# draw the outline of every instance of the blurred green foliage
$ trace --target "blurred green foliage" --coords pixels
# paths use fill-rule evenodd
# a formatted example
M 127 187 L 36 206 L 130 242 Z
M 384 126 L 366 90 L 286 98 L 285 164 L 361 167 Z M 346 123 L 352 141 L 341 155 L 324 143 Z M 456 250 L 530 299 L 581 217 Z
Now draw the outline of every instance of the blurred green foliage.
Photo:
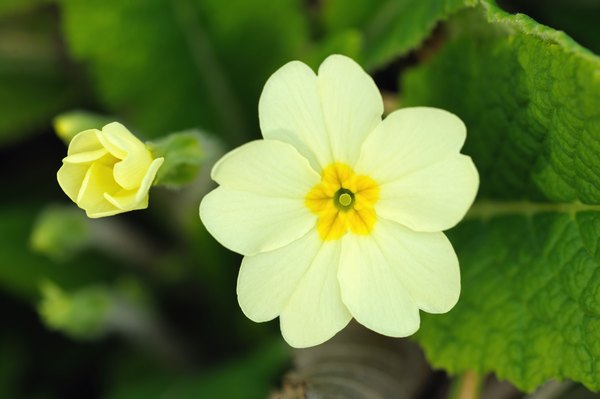
M 300 4 L 294 0 L 277 1 L 263 0 L 254 1 L 236 0 L 224 7 L 222 1 L 145 1 L 95 0 L 91 1 L 61 0 L 65 33 L 74 57 L 87 65 L 101 100 L 113 113 L 123 115 L 149 137 L 197 126 L 220 132 L 231 142 L 239 143 L 256 133 L 256 105 L 263 82 L 279 66 L 291 58 L 297 57 L 306 40 L 307 30 L 306 22 L 299 10 Z
M 83 288 L 70 296 L 55 284 L 49 281 L 44 281 L 41 285 L 42 302 L 39 307 L 39 312 L 49 327 L 60 330 L 77 339 L 93 339 L 103 334 L 106 327 L 106 322 L 111 304 L 110 294 L 101 287 L 96 286 Z
M 77 88 L 74 81 L 68 76 L 68 62 L 61 58 L 59 46 L 60 30 L 53 15 L 47 12 L 30 12 L 26 6 L 37 3 L 33 1 L 25 2 L 10 1 L 0 3 L 0 107 L 2 114 L 0 121 L 0 145 L 16 141 L 22 136 L 36 133 L 47 124 L 49 118 L 66 107 L 75 103 Z
M 362 32 L 362 45 L 359 53 L 356 58 L 368 69 L 383 67 L 390 60 L 400 55 L 404 55 L 418 47 L 430 34 L 438 22 L 447 18 L 460 9 L 474 6 L 478 0 L 402 0 L 392 1 L 386 0 L 358 1 L 331 0 L 324 3 L 323 18 L 326 29 L 330 32 L 352 29 Z
M 597 57 L 563 36 L 522 16 L 507 24 L 505 17 L 481 18 L 479 0 L 232 0 L 4 0 L 0 2 L 0 169 L 3 181 L 0 203 L 0 310 L 7 321 L 0 331 L 0 398 L 264 398 L 291 362 L 275 324 L 258 325 L 247 320 L 237 306 L 234 287 L 240 258 L 219 246 L 199 223 L 197 204 L 210 188 L 209 167 L 224 149 L 258 137 L 257 104 L 262 87 L 269 75 L 286 62 L 297 58 L 315 67 L 332 52 L 352 56 L 373 73 L 379 86 L 396 91 L 400 75 L 402 104 L 434 104 L 454 111 L 467 122 L 470 134 L 466 147 L 482 172 L 482 195 L 491 200 L 518 199 L 598 202 L 596 174 L 586 169 L 596 152 L 598 74 Z M 597 388 L 581 343 L 597 355 L 594 301 L 566 307 L 571 317 L 553 318 L 544 302 L 503 301 L 520 272 L 533 286 L 563 267 L 563 280 L 574 286 L 596 269 L 598 232 L 597 211 L 571 220 L 563 213 L 531 220 L 514 214 L 488 224 L 472 220 L 451 233 L 464 265 L 464 301 L 450 315 L 425 318 L 420 339 L 434 363 L 456 372 L 470 367 L 493 371 L 528 390 L 549 377 L 569 377 Z M 67 149 L 63 143 L 80 130 L 99 127 L 114 119 L 124 123 L 159 152 L 178 152 L 177 161 L 162 171 L 164 181 L 181 187 L 178 191 L 153 188 L 149 210 L 117 216 L 108 221 L 87 220 L 59 189 L 54 176 Z M 501 6 L 510 11 L 525 11 L 598 52 L 600 6 L 589 0 L 543 2 L 505 0 Z M 557 362 L 494 342 L 495 329 L 508 328 L 514 315 L 521 315 L 512 333 L 538 343 L 529 350 L 549 349 Z M 563 164 L 575 151 L 573 131 L 585 136 L 580 145 L 590 149 L 574 164 Z M 556 330 L 566 331 L 562 342 L 537 323 L 529 331 L 522 321 L 541 318 Z M 545 38 L 542 46 L 527 34 L 518 33 L 523 26 Z M 591 251 L 584 263 L 568 257 L 574 250 L 580 257 Z M 532 365 L 535 377 L 513 369 Z M 543 250 L 558 240 L 571 246 Z M 486 308 L 469 313 L 470 302 Z M 567 373 L 560 366 L 577 362 Z M 505 331 L 515 345 L 524 343 Z M 495 312 L 508 318 L 484 318 Z M 591 331 L 572 328 L 579 322 Z M 490 324 L 484 335 L 478 328 Z M 60 139 L 52 131 L 53 119 Z
M 73 206 L 50 206 L 41 213 L 32 229 L 30 243 L 32 250 L 39 253 L 44 254 L 58 261 L 64 261 L 69 259 L 84 249 L 92 245 L 92 236 L 88 220 L 80 210 Z

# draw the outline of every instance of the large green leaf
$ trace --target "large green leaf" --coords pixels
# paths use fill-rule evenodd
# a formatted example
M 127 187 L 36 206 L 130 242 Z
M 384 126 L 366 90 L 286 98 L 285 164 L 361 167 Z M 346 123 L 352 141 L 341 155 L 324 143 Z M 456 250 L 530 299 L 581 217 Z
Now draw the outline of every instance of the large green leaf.
M 241 0 L 228 1 L 225 7 L 222 1 L 212 0 L 136 0 L 124 2 L 119 0 L 61 0 L 64 20 L 64 28 L 72 54 L 89 68 L 102 101 L 114 114 L 126 116 L 149 137 L 194 127 L 225 133 L 231 144 L 246 141 L 256 131 L 256 107 L 261 89 L 268 76 L 278 67 L 298 54 L 307 36 L 306 22 L 299 10 L 299 1 Z
M 345 30 L 359 30 L 363 37 L 362 50 L 359 54 L 359 58 L 366 68 L 371 69 L 382 66 L 396 57 L 401 56 L 419 47 L 424 40 L 429 36 L 439 21 L 447 18 L 452 14 L 462 8 L 475 5 L 478 0 L 349 0 L 329 0 L 324 3 L 323 15 L 324 25 L 329 32 L 337 32 Z
M 574 39 L 579 43 L 597 54 L 600 54 L 600 16 L 600 1 L 594 0 L 546 0 L 542 2 L 538 0 L 510 0 L 509 2 L 511 9 L 515 9 L 527 15 L 534 16 L 537 21 L 556 29 L 566 31 Z
M 509 15 L 483 0 L 479 7 L 456 18 L 450 26 L 451 39 L 430 63 L 412 71 L 403 80 L 406 105 L 429 105 L 441 107 L 456 113 L 467 123 L 469 133 L 465 151 L 473 157 L 481 175 L 480 199 L 469 216 L 470 220 L 450 233 L 461 262 L 463 289 L 461 298 L 455 309 L 446 315 L 424 316 L 422 329 L 417 337 L 433 364 L 455 373 L 470 369 L 495 372 L 524 390 L 531 390 L 548 379 L 573 379 L 596 391 L 600 387 L 600 156 L 600 59 L 574 42 L 565 34 L 540 25 L 524 15 Z

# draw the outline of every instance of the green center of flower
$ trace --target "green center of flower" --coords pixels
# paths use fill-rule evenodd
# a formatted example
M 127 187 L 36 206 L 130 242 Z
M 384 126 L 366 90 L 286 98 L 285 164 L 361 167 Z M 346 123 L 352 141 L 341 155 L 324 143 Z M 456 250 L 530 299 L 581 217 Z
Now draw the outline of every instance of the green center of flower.
M 336 193 L 334 197 L 334 203 L 340 210 L 345 211 L 352 209 L 355 199 L 354 193 L 349 190 L 344 188 L 340 188 Z

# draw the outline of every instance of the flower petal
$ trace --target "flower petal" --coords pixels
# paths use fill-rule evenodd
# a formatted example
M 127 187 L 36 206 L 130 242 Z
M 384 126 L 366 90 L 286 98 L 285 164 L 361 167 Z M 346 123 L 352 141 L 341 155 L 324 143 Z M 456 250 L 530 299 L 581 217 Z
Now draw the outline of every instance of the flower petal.
M 380 186 L 380 198 L 376 206 L 376 211 L 379 217 L 395 221 L 417 231 L 434 232 L 449 229 L 458 223 L 464 216 L 474 201 L 479 184 L 478 173 L 470 158 L 460 154 L 456 154 L 444 160 L 413 172 L 401 177 L 394 181 Z
M 319 66 L 318 77 L 322 107 L 335 161 L 344 163 L 353 166 L 358 158 L 363 141 L 381 121 L 381 117 L 383 113 L 383 101 L 380 93 L 372 78 L 352 59 L 341 55 L 331 55 Z
M 76 201 L 78 206 L 86 211 L 87 215 L 92 218 L 113 215 L 122 212 L 104 198 L 104 193 L 109 193 L 113 192 L 118 188 L 112 176 L 112 168 L 100 163 L 94 163 L 89 167 L 81 185 Z
M 316 219 L 304 204 L 304 199 L 296 199 L 276 197 L 261 195 L 245 191 L 233 190 L 226 187 L 219 187 L 204 197 L 200 205 L 200 217 L 209 232 L 224 246 L 243 255 L 251 255 L 280 248 L 303 236 L 309 229 L 315 226 Z
M 380 249 L 392 267 L 395 274 L 403 283 L 413 300 L 420 309 L 430 313 L 445 313 L 452 309 L 457 302 L 459 298 L 461 288 L 459 262 L 451 244 L 445 235 L 441 232 L 429 233 L 415 232 L 397 223 L 383 220 L 379 222 L 377 229 L 374 233 L 374 237 Z
M 381 247 L 372 235 L 366 236 L 348 234 L 342 238 L 342 247 L 338 277 L 340 284 L 342 299 L 352 315 L 357 321 L 372 330 L 384 335 L 395 337 L 403 337 L 411 335 L 418 330 L 420 323 L 418 307 L 411 295 L 407 286 L 410 282 L 403 278 L 399 271 L 395 255 L 389 252 L 387 247 Z M 377 223 L 372 234 L 381 226 Z
M 158 171 L 164 162 L 164 158 L 160 157 L 153 160 L 147 170 L 137 191 L 136 196 L 137 201 L 140 201 L 143 197 L 147 195 L 157 175 Z
M 148 193 L 154 179 L 158 170 L 164 161 L 162 157 L 154 160 L 151 164 L 145 176 L 144 177 L 140 186 L 137 190 L 121 190 L 113 195 L 106 193 L 103 195 L 110 203 L 124 211 L 143 209 L 147 208 L 148 204 Z
M 367 174 L 381 184 L 396 180 L 405 175 L 459 153 L 464 143 L 466 136 L 466 128 L 462 121 L 456 116 L 446 111 L 440 109 L 423 107 L 401 109 L 393 112 L 367 137 L 363 145 L 361 153 L 355 169 L 358 173 Z
M 100 131 L 96 129 L 90 129 L 81 132 L 75 135 L 72 139 L 69 144 L 68 151 L 68 155 L 72 155 L 75 154 L 103 149 L 103 147 L 98 137 Z
M 293 294 L 289 299 L 280 315 L 280 325 L 283 338 L 293 347 L 300 348 L 318 345 L 328 340 L 345 327 L 351 319 L 351 315 L 341 299 L 339 283 L 337 277 L 340 253 L 340 241 L 323 243 L 296 286 Z M 313 229 L 310 234 L 317 235 Z
M 274 139 L 286 142 L 292 145 L 306 158 L 310 161 L 312 167 L 318 172 L 333 161 L 326 127 L 321 104 L 318 82 L 316 75 L 308 66 L 298 61 L 293 61 L 286 64 L 278 70 L 269 78 L 264 87 L 259 102 L 259 117 L 262 134 L 265 139 Z
M 101 132 L 98 136 L 103 146 L 115 157 L 121 160 L 114 165 L 114 179 L 120 186 L 126 190 L 132 190 L 138 188 L 152 161 L 152 155 L 143 143 L 124 126 L 117 122 L 112 122 L 103 127 Z
M 144 196 L 138 200 L 136 194 L 138 193 L 134 190 L 123 190 L 113 195 L 104 192 L 104 198 L 113 205 L 123 212 L 142 209 L 146 209 L 148 206 L 148 195 Z
M 77 202 L 77 199 L 80 188 L 83 181 L 89 168 L 89 165 L 66 163 L 63 164 L 57 173 L 57 179 L 60 186 L 63 190 L 73 202 Z
M 79 153 L 75 153 L 71 155 L 69 155 L 63 159 L 63 163 L 70 163 L 74 164 L 89 163 L 93 162 L 103 157 L 109 153 L 105 148 L 101 148 L 101 149 Z
M 247 317 L 256 322 L 262 322 L 271 320 L 280 315 L 306 272 L 311 265 L 320 249 L 322 242 L 315 233 L 311 230 L 301 238 L 277 250 L 244 257 L 240 270 L 237 283 L 237 293 L 240 306 Z
M 237 190 L 246 191 L 269 196 L 275 196 L 285 198 L 304 198 L 311 188 L 320 181 L 320 177 L 310 166 L 308 162 L 292 145 L 276 140 L 258 140 L 246 144 L 228 153 L 216 163 L 211 172 L 211 178 L 222 186 Z
M 123 160 L 115 164 L 113 172 L 115 181 L 122 187 L 127 190 L 131 190 L 139 187 L 153 160 L 149 151 L 145 148 L 142 149 L 144 150 L 129 152 Z
M 145 145 L 123 125 L 117 122 L 113 122 L 106 125 L 102 129 L 102 133 L 100 138 L 103 144 L 111 153 L 114 151 L 113 155 L 118 158 L 123 159 L 125 154 L 141 151 L 145 149 Z

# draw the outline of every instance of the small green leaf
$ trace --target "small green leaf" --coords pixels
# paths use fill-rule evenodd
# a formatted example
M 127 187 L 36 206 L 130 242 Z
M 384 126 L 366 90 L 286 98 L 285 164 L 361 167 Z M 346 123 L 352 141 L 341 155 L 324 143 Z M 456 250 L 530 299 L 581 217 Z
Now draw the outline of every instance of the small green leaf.
M 463 289 L 458 305 L 446 315 L 423 315 L 422 327 L 417 337 L 431 362 L 454 373 L 472 369 L 479 372 L 493 372 L 528 392 L 550 379 L 573 379 L 593 390 L 600 389 L 600 176 L 600 58 L 579 46 L 564 34 L 541 25 L 523 15 L 508 15 L 486 0 L 480 6 L 455 17 L 449 25 L 450 41 L 430 62 L 405 76 L 403 84 L 406 105 L 428 105 L 448 109 L 462 118 L 468 127 L 468 138 L 464 151 L 473 157 L 481 176 L 480 199 L 469 215 L 470 220 L 449 233 L 460 259 Z
M 194 130 L 190 131 L 175 133 L 171 134 L 159 140 L 146 143 L 155 158 L 160 157 L 164 157 L 164 162 L 157 174 L 156 179 L 154 184 L 175 188 L 192 182 L 197 176 L 202 163 L 205 159 L 205 155 L 202 143 L 202 132 Z

